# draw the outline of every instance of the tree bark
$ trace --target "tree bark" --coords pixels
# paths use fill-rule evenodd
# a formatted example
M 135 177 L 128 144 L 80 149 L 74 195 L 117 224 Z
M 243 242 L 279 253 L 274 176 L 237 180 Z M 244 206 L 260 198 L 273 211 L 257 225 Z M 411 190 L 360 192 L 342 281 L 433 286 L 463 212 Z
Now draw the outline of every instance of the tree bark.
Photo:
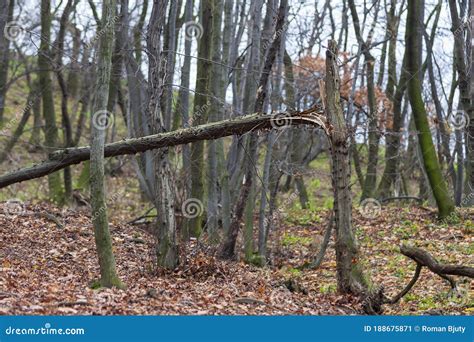
M 234 135 L 241 135 L 251 131 L 272 129 L 272 121 L 285 116 L 291 125 L 306 124 L 322 128 L 323 118 L 317 108 L 312 108 L 302 112 L 288 113 L 280 113 L 273 115 L 254 114 L 188 128 L 136 138 L 127 139 L 105 145 L 103 154 L 105 158 L 122 155 L 131 155 L 160 148 L 180 145 L 202 140 L 211 140 Z M 48 159 L 39 164 L 12 172 L 0 177 L 0 189 L 12 184 L 44 176 L 70 165 L 76 164 L 90 159 L 90 147 L 78 147 L 59 150 L 49 154 Z
M 8 71 L 9 63 L 9 58 L 10 54 L 9 49 L 10 45 L 10 41 L 7 36 L 4 32 L 7 23 L 11 22 L 13 18 L 14 0 L 0 0 L 0 68 L 0 128 L 3 123 L 3 117 L 5 105 L 5 100 L 7 88 Z
M 340 102 L 340 95 L 339 91 L 340 83 L 337 61 L 337 42 L 330 40 L 326 54 L 326 80 L 324 89 L 325 93 L 325 106 L 328 123 L 332 128 L 329 136 L 331 144 L 332 164 L 332 175 L 334 199 L 334 221 L 336 233 L 336 262 L 338 290 L 342 293 L 351 293 L 357 295 L 367 294 L 368 288 L 368 282 L 363 272 L 359 258 L 359 250 L 352 226 L 352 201 L 350 185 L 349 136 Z
M 193 125 L 198 125 L 207 122 L 208 97 L 204 94 L 209 94 L 209 75 L 211 71 L 211 47 L 212 25 L 212 10 L 211 1 L 200 1 L 200 21 L 202 25 L 202 37 L 200 37 L 198 47 L 198 56 L 196 80 L 193 113 Z M 204 196 L 204 182 L 203 178 L 204 174 L 204 143 L 200 140 L 191 145 L 191 162 L 190 166 L 191 180 L 191 198 L 199 201 L 203 204 Z M 199 237 L 202 231 L 202 214 L 192 218 L 188 222 L 188 229 L 190 236 Z
M 439 263 L 436 259 L 427 252 L 419 248 L 402 245 L 400 248 L 401 253 L 406 256 L 412 259 L 420 265 L 429 268 L 433 272 L 440 275 L 448 275 L 463 276 L 471 278 L 474 278 L 474 268 L 462 265 L 452 265 Z
M 469 118 L 469 123 L 468 127 L 465 127 L 467 139 L 467 152 L 468 152 L 466 168 L 467 176 L 466 178 L 467 184 L 465 191 L 467 205 L 471 206 L 474 202 L 473 198 L 470 195 L 474 189 L 474 110 L 471 110 L 470 84 L 472 81 L 472 69 L 468 73 L 468 62 L 466 56 L 467 47 L 464 38 L 465 25 L 461 20 L 457 8 L 457 0 L 448 0 L 452 23 L 451 29 L 453 33 L 454 43 L 454 60 L 457 72 L 458 72 L 458 85 L 460 96 L 460 101 L 461 107 L 464 112 Z M 471 20 L 471 26 L 473 21 Z
M 58 130 L 56 124 L 56 119 L 52 86 L 53 86 L 49 69 L 51 68 L 50 62 L 51 56 L 50 52 L 51 20 L 51 2 L 48 0 L 41 0 L 41 39 L 38 60 L 40 88 L 42 92 L 42 106 L 45 123 L 45 141 L 47 148 L 56 150 L 58 141 Z M 61 183 L 60 173 L 53 173 L 48 176 L 49 195 L 52 200 L 60 204 L 64 202 L 64 195 Z
M 221 257 L 225 259 L 233 259 L 235 256 L 235 247 L 239 229 L 244 210 L 245 205 L 249 196 L 254 176 L 254 164 L 257 158 L 257 145 L 258 137 L 256 133 L 252 131 L 248 144 L 248 149 L 244 159 L 244 167 L 245 177 L 232 213 L 232 219 L 228 235 L 226 237 L 221 252 Z M 287 2 L 286 0 L 281 0 L 275 30 L 275 37 L 269 49 L 261 75 L 260 80 L 258 85 L 257 96 L 255 104 L 255 112 L 262 112 L 267 92 L 268 81 L 277 52 L 279 50 L 285 22 Z
M 110 80 L 111 64 L 114 30 L 113 20 L 115 11 L 115 0 L 103 0 L 102 16 L 103 32 L 99 39 L 99 50 L 97 72 L 96 97 L 94 102 L 91 128 L 90 169 L 90 183 L 92 218 L 95 240 L 98 256 L 101 276 L 100 281 L 101 286 L 106 287 L 114 287 L 123 288 L 124 286 L 117 275 L 108 222 L 106 199 L 106 193 L 104 181 L 104 152 L 105 136 L 108 118 L 105 112 L 107 106 Z
M 417 0 L 408 0 L 408 8 L 406 33 L 407 63 L 407 71 L 409 75 L 408 88 L 408 94 L 418 135 L 420 148 L 422 153 L 422 159 L 438 208 L 438 217 L 444 218 L 450 215 L 454 209 L 454 204 L 450 196 L 444 179 L 439 166 L 434 145 L 432 139 L 430 129 L 424 104 L 421 94 L 421 83 L 417 75 L 421 67 L 419 62 L 421 51 L 421 36 L 423 28 L 421 21 L 423 8 L 422 3 Z

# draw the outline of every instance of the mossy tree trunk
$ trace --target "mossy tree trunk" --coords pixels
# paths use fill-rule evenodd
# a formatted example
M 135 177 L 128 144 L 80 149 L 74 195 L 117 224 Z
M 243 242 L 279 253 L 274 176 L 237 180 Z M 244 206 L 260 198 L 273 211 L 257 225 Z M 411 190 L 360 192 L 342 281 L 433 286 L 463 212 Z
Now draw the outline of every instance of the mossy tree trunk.
M 423 27 L 421 23 L 422 13 L 424 9 L 422 1 L 416 0 L 408 0 L 408 7 L 406 33 L 406 50 L 407 71 L 409 76 L 408 87 L 408 91 L 409 99 L 418 135 L 418 139 L 421 151 L 423 164 L 434 196 L 438 207 L 438 217 L 444 218 L 450 215 L 454 209 L 454 203 L 448 192 L 444 177 L 441 172 L 432 138 L 427 115 L 421 93 L 421 81 L 417 75 L 421 67 L 420 63 L 421 49 L 421 38 Z
M 207 122 L 207 116 L 208 98 L 205 94 L 209 94 L 209 77 L 211 70 L 212 18 L 213 14 L 211 1 L 200 1 L 200 21 L 202 28 L 201 36 L 198 43 L 198 55 L 196 81 L 192 120 L 193 126 Z M 191 197 L 203 203 L 205 187 L 204 186 L 204 142 L 200 141 L 191 144 L 191 162 L 190 166 L 191 174 Z M 188 223 L 188 231 L 190 236 L 199 237 L 202 231 L 202 214 L 190 219 Z
M 92 220 L 94 228 L 95 241 L 97 250 L 100 268 L 100 285 L 106 287 L 111 287 L 115 286 L 120 288 L 124 287 L 117 274 L 110 233 L 109 231 L 104 179 L 104 150 L 107 122 L 108 118 L 105 111 L 107 107 L 110 80 L 112 48 L 113 44 L 114 31 L 113 19 L 115 11 L 115 0 L 103 0 L 102 16 L 103 28 L 103 33 L 99 39 L 99 48 L 95 97 L 91 127 L 90 177 L 90 184 L 92 215 Z M 99 112 L 102 118 L 97 118 Z
M 51 0 L 41 0 L 41 38 L 38 56 L 39 78 L 40 88 L 42 92 L 42 107 L 45 124 L 45 142 L 47 147 L 52 150 L 58 147 L 58 129 L 56 125 L 56 119 L 53 96 L 52 81 L 50 73 L 51 66 L 50 62 L 51 58 L 50 50 L 51 22 L 52 17 L 51 12 Z M 59 173 L 56 172 L 48 175 L 49 196 L 54 202 L 62 204 L 64 200 L 64 194 L 61 183 L 61 178 Z

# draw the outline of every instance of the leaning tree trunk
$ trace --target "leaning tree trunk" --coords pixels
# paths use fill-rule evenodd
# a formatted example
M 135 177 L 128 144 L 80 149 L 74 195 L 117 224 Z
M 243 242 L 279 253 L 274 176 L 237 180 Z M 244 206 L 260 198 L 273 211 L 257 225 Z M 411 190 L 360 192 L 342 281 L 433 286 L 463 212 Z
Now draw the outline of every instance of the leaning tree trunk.
M 287 118 L 287 122 L 292 125 L 304 124 L 309 125 L 321 126 L 321 118 L 317 106 L 301 112 L 284 112 L 273 115 L 253 114 L 249 115 L 179 130 L 123 140 L 112 143 L 106 144 L 104 150 L 104 158 L 122 155 L 133 155 L 160 148 L 192 143 L 196 141 L 211 140 L 234 135 L 241 135 L 253 131 L 271 129 L 274 121 L 283 118 Z M 50 153 L 48 159 L 38 164 L 8 173 L 0 177 L 0 189 L 16 183 L 45 176 L 71 165 L 90 160 L 91 147 L 80 147 L 63 149 Z
M 105 196 L 104 173 L 104 155 L 105 135 L 109 118 L 106 110 L 108 99 L 111 65 L 112 48 L 113 44 L 114 30 L 113 20 L 115 9 L 115 0 L 103 0 L 103 8 L 102 21 L 104 24 L 103 33 L 100 37 L 98 62 L 97 71 L 97 80 L 91 127 L 90 172 L 90 184 L 92 215 L 92 220 L 94 228 L 95 240 L 99 261 L 101 278 L 100 281 L 101 286 L 107 287 L 111 287 L 115 286 L 120 288 L 124 286 L 118 277 L 115 264 L 115 259 L 112 248 L 111 237 L 109 231 L 107 209 Z
M 450 196 L 444 179 L 439 166 L 437 157 L 431 134 L 424 103 L 421 94 L 421 82 L 417 75 L 420 69 L 421 39 L 421 33 L 423 28 L 419 22 L 422 17 L 423 4 L 417 0 L 408 0 L 408 6 L 407 23 L 406 27 L 407 71 L 409 75 L 408 88 L 409 101 L 411 105 L 418 136 L 424 167 L 428 177 L 429 182 L 438 207 L 438 217 L 444 218 L 450 215 L 454 209 L 454 204 Z
M 328 44 L 328 49 L 326 53 L 326 59 L 325 106 L 328 123 L 331 128 L 329 137 L 331 146 L 332 162 L 332 175 L 334 198 L 334 214 L 336 233 L 336 254 L 338 290 L 342 293 L 350 293 L 358 295 L 366 294 L 368 290 L 368 282 L 363 272 L 359 258 L 359 250 L 352 226 L 352 202 L 350 184 L 350 160 L 348 151 L 349 147 L 349 134 L 347 130 L 340 102 L 340 95 L 339 91 L 340 83 L 337 61 L 337 43 L 331 39 Z

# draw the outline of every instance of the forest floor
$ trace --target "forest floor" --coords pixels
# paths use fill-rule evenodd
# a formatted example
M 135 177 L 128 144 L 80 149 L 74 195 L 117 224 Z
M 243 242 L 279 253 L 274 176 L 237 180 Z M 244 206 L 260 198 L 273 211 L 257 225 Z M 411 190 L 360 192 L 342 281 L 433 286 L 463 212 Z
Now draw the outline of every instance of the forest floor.
M 153 238 L 143 227 L 127 224 L 127 220 L 119 215 L 111 215 L 111 230 L 118 271 L 128 289 L 93 289 L 90 285 L 99 275 L 90 214 L 83 210 L 63 210 L 40 201 L 40 204 L 24 204 L 19 215 L 12 215 L 0 206 L 0 314 L 70 314 L 98 315 L 121 314 L 195 314 L 199 315 L 230 314 L 282 315 L 287 314 L 326 315 L 360 314 L 360 305 L 354 297 L 338 295 L 336 289 L 334 248 L 332 242 L 320 269 L 299 271 L 299 267 L 316 255 L 315 238 L 322 235 L 327 224 L 328 210 L 305 216 L 302 211 L 288 214 L 281 221 L 276 234 L 271 237 L 272 265 L 262 268 L 246 264 L 242 261 L 230 262 L 218 260 L 204 244 L 193 241 L 181 250 L 181 266 L 173 272 L 156 269 L 153 265 Z M 367 219 L 354 209 L 354 223 L 360 244 L 365 267 L 375 285 L 383 285 L 388 296 L 394 295 L 408 283 L 415 269 L 415 263 L 399 253 L 398 247 L 402 242 L 415 244 L 429 251 L 440 261 L 447 263 L 474 265 L 474 212 L 462 211 L 460 222 L 449 226 L 437 223 L 434 212 L 426 208 L 414 206 L 405 207 L 389 206 L 384 208 L 376 218 Z M 460 278 L 458 292 L 454 295 L 445 281 L 424 269 L 415 287 L 397 305 L 385 305 L 385 314 L 474 314 L 474 282 Z

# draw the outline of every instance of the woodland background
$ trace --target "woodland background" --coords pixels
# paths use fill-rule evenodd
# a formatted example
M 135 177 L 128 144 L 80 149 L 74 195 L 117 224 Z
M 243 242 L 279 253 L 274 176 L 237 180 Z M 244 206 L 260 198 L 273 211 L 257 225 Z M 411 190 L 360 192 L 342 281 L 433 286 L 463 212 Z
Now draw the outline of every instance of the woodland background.
M 0 314 L 450 314 L 471 314 L 473 310 L 474 194 L 474 99 L 472 32 L 474 27 L 473 0 L 343 0 L 339 1 L 255 0 L 137 0 L 0 0 L 0 207 Z

